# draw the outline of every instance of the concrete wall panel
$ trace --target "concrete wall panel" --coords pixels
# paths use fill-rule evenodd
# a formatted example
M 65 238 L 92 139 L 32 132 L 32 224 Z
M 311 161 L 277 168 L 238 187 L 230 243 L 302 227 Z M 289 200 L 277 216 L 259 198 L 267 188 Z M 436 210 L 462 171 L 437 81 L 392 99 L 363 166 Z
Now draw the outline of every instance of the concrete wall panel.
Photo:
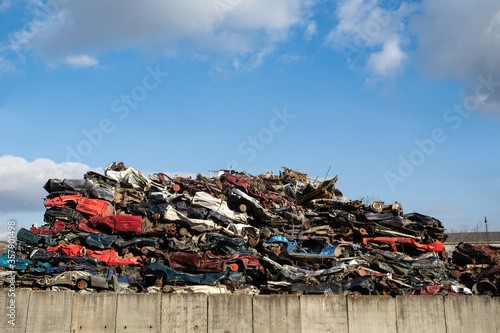
M 117 304 L 117 294 L 113 293 L 98 294 L 75 294 L 73 300 L 73 304 L 71 324 L 71 333 L 79 333 L 110 332 L 115 332 Z
M 348 296 L 348 310 L 349 332 L 374 332 L 395 333 L 397 332 L 396 321 L 396 299 L 389 296 Z
M 488 332 L 488 333 L 500 331 L 500 327 L 497 327 L 496 319 L 499 315 L 494 304 L 493 298 L 484 296 L 456 296 L 454 297 L 446 297 L 444 301 L 445 307 L 445 315 L 447 328 L 447 332 L 452 333 L 469 332 Z
M 300 296 L 301 327 L 303 332 L 320 333 L 325 332 L 344 333 L 348 333 L 347 311 L 346 296 L 332 296 L 310 295 Z
M 28 308 L 31 290 L 29 289 L 23 289 L 17 288 L 12 292 L 6 289 L 0 291 L 0 305 L 5 313 L 1 318 L 0 323 L 0 332 L 7 332 L 11 333 L 18 332 L 25 332 L 26 328 L 27 320 Z M 10 303 L 12 299 L 14 302 Z
M 224 295 L 184 294 L 78 294 L 70 292 L 31 291 L 27 289 L 16 289 L 16 326 L 12 327 L 8 322 L 10 298 L 5 288 L 0 293 L 3 320 L 0 320 L 0 332 L 69 332 L 73 333 L 90 332 L 236 332 L 337 332 L 341 333 L 364 332 L 404 333 L 409 332 L 449 332 L 500 333 L 500 297 L 464 296 L 400 296 L 396 298 L 381 296 L 333 296 L 311 295 L 296 296 L 270 295 Z
M 116 332 L 123 333 L 128 333 L 132 332 L 136 333 L 151 332 L 160 332 L 161 293 L 152 293 L 150 294 L 118 294 L 116 324 Z
M 162 332 L 178 333 L 193 332 L 207 332 L 207 295 L 203 294 L 162 294 L 162 303 L 161 318 Z
M 398 333 L 429 332 L 446 332 L 446 326 L 444 312 L 444 301 L 443 296 L 396 296 L 397 320 L 397 327 Z
M 31 291 L 30 300 L 28 312 L 26 332 L 29 333 L 36 333 L 40 332 L 49 333 L 70 332 L 71 324 L 73 298 L 75 294 L 73 292 L 53 291 Z
M 263 296 L 254 296 L 253 301 L 254 327 L 254 333 L 273 332 L 301 332 L 301 317 L 299 297 L 295 296 L 261 295 Z
M 209 296 L 208 303 L 208 332 L 235 333 L 246 333 L 244 332 L 252 333 L 252 323 L 253 319 L 252 308 L 252 295 L 215 294 Z

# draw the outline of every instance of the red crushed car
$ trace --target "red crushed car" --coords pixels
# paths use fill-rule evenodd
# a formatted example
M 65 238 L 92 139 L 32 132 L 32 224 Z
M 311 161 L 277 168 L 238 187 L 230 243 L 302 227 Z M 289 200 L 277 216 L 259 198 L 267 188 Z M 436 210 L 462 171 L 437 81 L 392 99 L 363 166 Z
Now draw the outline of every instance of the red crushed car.
M 397 245 L 404 247 L 409 247 L 415 250 L 424 252 L 429 251 L 441 252 L 444 251 L 445 247 L 443 243 L 437 240 L 433 243 L 429 244 L 421 244 L 417 242 L 412 238 L 390 237 L 377 237 L 373 238 L 363 238 L 363 244 L 367 245 L 369 243 L 387 244 L 390 245 L 393 251 L 398 251 Z
M 142 218 L 141 216 L 127 215 L 112 215 L 108 216 L 102 217 L 95 216 L 91 218 L 89 222 L 94 228 L 109 230 L 113 233 L 122 232 L 131 232 L 137 234 L 141 234 L 143 227 Z
M 101 233 L 101 231 L 92 228 L 88 221 L 86 219 L 82 219 L 82 220 L 74 224 L 69 225 L 57 220 L 51 225 L 48 224 L 40 227 L 31 226 L 33 227 L 29 230 L 35 234 L 41 235 L 39 234 L 46 235 L 55 236 L 61 232 L 68 232 L 73 231 L 77 232 L 79 231 L 93 233 Z
M 98 260 L 102 262 L 107 265 L 111 266 L 124 264 L 129 265 L 141 265 L 142 257 L 118 258 L 114 249 L 106 250 L 95 250 L 97 251 L 86 249 L 85 247 L 73 244 L 68 244 L 70 245 L 64 246 L 59 245 L 54 247 L 48 247 L 47 250 L 48 252 L 61 253 L 74 257 L 90 257 Z
M 242 272 L 248 269 L 256 270 L 264 274 L 265 270 L 255 255 L 249 254 L 242 254 L 236 253 L 225 255 L 217 255 L 209 251 L 193 253 L 181 252 L 172 252 L 167 254 L 157 251 L 157 255 L 163 256 L 167 261 L 169 266 L 175 269 L 188 272 L 222 272 L 228 269 Z
M 115 212 L 114 207 L 108 202 L 103 200 L 86 198 L 81 196 L 82 195 L 63 195 L 50 199 L 46 199 L 44 203 L 45 207 L 69 207 L 73 208 L 78 211 L 88 214 L 92 216 L 106 216 L 113 215 Z

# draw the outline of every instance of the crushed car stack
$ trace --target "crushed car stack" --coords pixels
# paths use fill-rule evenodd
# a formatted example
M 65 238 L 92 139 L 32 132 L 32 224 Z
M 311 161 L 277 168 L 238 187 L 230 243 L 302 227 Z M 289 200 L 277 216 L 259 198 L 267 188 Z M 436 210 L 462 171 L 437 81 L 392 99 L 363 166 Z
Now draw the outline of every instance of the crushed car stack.
M 44 217 L 45 225 L 19 230 L 15 259 L 4 254 L 0 259 L 4 276 L 8 269 L 16 269 L 16 285 L 42 289 L 74 289 L 83 291 L 146 292 L 264 293 L 406 294 L 471 293 L 451 273 L 444 250 L 444 227 L 438 219 L 416 213 L 404 214 L 400 203 L 387 205 L 379 201 L 366 205 L 358 200 L 348 201 L 335 186 L 338 177 L 322 182 L 314 182 L 305 174 L 286 168 L 278 175 L 268 174 L 255 176 L 229 170 L 220 170 L 215 177 L 198 175 L 195 179 L 178 177 L 172 178 L 161 172 L 146 178 L 139 170 L 112 162 L 105 170 L 105 175 L 89 171 L 82 179 L 51 179 L 43 186 L 49 193 L 44 202 L 47 209 Z
M 489 296 L 499 295 L 500 287 L 500 248 L 487 245 L 474 245 L 466 243 L 459 243 L 453 252 L 453 263 L 451 275 L 459 281 L 472 289 L 475 294 L 491 295 Z

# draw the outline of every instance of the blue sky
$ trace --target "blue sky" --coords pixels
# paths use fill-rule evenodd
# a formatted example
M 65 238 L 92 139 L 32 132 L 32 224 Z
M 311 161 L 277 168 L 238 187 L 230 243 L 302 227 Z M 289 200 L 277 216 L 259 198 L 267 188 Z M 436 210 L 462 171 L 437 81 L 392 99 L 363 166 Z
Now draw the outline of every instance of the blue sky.
M 43 185 L 48 178 L 81 178 L 88 169 L 102 170 L 110 161 L 122 161 L 148 174 L 154 172 L 193 174 L 229 167 L 255 174 L 281 170 L 282 165 L 305 172 L 312 178 L 323 179 L 330 166 L 329 177 L 339 174 L 338 188 L 350 199 L 367 198 L 402 203 L 405 212 L 416 211 L 439 218 L 449 230 L 474 229 L 488 217 L 490 230 L 500 230 L 500 157 L 496 148 L 500 141 L 500 3 L 495 0 L 472 2 L 464 0 L 420 1 L 221 0 L 170 2 L 156 0 L 147 2 L 95 0 L 2 1 L 0 7 L 0 217 L 5 223 L 15 217 L 20 227 L 43 222 Z

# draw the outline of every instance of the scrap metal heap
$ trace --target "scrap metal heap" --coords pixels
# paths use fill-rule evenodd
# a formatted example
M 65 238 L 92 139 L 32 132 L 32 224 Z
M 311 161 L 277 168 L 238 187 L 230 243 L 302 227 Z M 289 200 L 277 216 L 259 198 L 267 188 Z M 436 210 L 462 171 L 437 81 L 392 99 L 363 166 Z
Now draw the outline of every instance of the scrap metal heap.
M 487 245 L 474 245 L 460 242 L 453 252 L 453 264 L 451 274 L 454 277 L 460 282 L 471 287 L 472 291 L 476 294 L 489 295 L 489 296 L 500 295 L 500 247 L 496 247 Z
M 139 170 L 112 162 L 105 170 L 105 175 L 93 172 L 86 173 L 83 179 L 50 179 L 44 186 L 48 193 L 44 203 L 47 208 L 44 218 L 46 225 L 19 230 L 15 260 L 5 255 L 0 258 L 1 274 L 5 277 L 9 268 L 16 268 L 16 285 L 42 289 L 73 289 L 89 292 L 103 291 L 128 292 L 282 293 L 399 294 L 471 293 L 450 272 L 444 250 L 444 228 L 440 220 L 417 213 L 404 214 L 400 203 L 386 205 L 380 200 L 365 206 L 360 200 L 347 200 L 335 186 L 338 177 L 315 184 L 305 174 L 286 168 L 277 175 L 269 173 L 252 177 L 244 172 L 221 170 L 216 177 L 172 178 L 161 172 L 146 178 Z

